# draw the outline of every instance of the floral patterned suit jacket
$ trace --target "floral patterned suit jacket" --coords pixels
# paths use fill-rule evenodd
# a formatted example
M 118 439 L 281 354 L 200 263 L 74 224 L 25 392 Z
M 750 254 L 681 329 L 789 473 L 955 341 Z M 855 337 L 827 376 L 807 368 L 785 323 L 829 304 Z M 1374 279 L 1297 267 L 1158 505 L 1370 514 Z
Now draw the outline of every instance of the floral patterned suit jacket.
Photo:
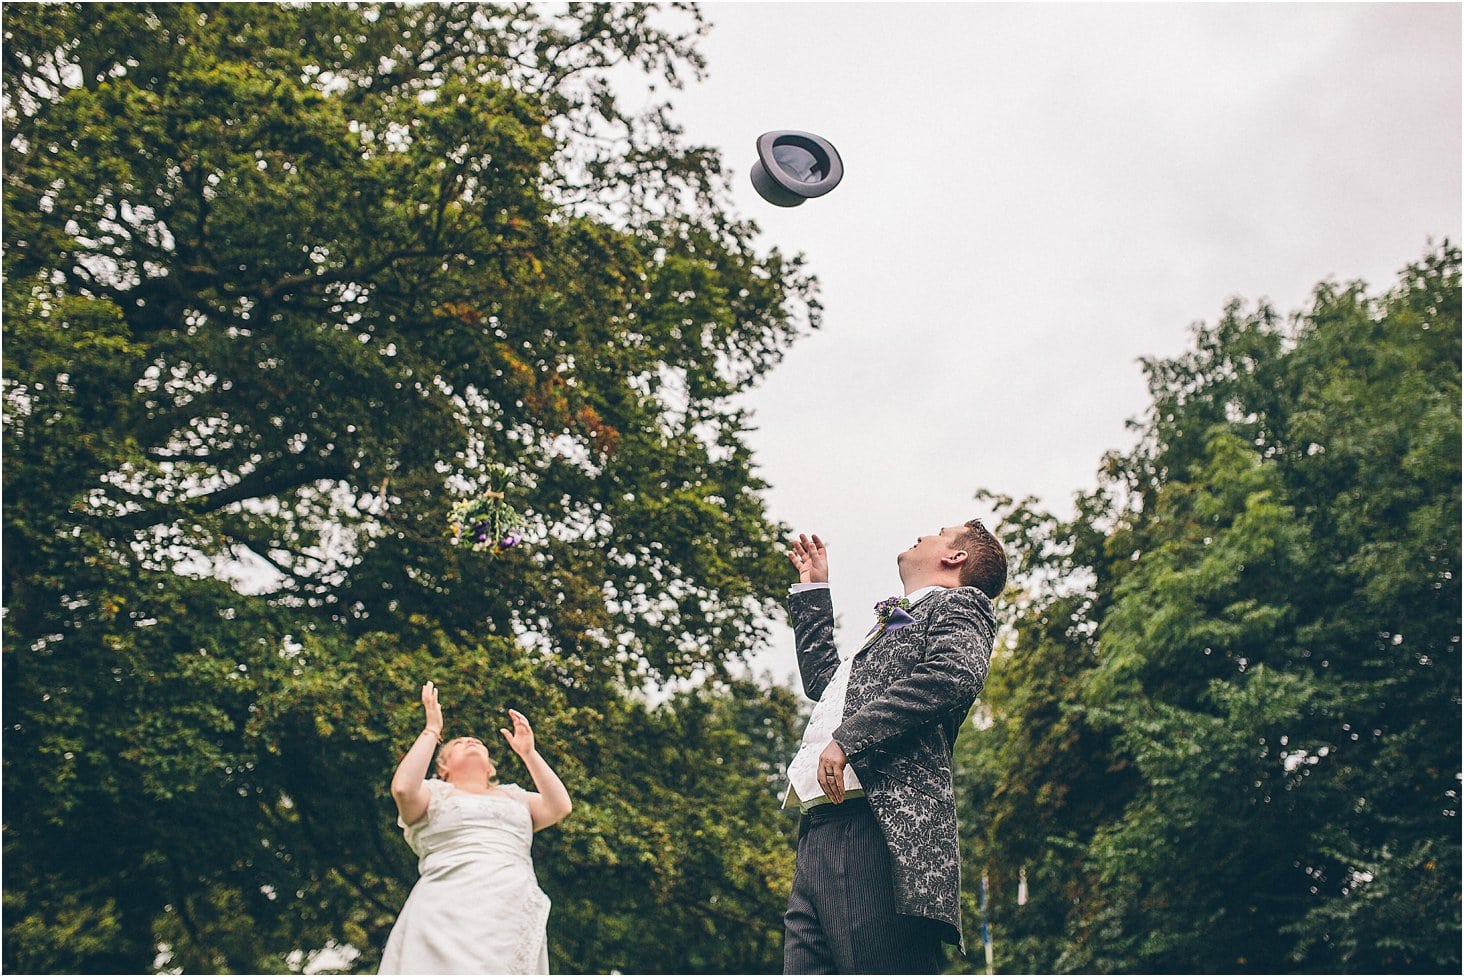
M 957 734 L 985 681 L 995 632 L 995 618 L 990 600 L 976 588 L 964 587 L 935 592 L 910 608 L 914 622 L 879 634 L 859 651 L 852 666 L 843 719 L 833 736 L 847 754 L 883 832 L 891 854 L 898 912 L 935 919 L 948 927 L 946 939 L 963 947 L 960 904 L 960 862 L 952 771 L 952 751 Z M 789 598 L 801 676 L 806 695 L 818 700 L 840 663 L 833 637 L 833 607 L 828 588 L 796 592 Z

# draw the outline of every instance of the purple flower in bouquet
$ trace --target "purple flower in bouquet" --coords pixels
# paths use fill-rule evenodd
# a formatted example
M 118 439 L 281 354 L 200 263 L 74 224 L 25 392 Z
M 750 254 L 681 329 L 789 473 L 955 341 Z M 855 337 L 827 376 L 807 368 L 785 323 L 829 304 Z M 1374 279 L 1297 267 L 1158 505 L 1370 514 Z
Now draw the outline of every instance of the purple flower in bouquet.
M 474 496 L 460 499 L 454 503 L 448 517 L 448 536 L 454 546 L 470 546 L 474 552 L 492 555 L 523 544 L 522 530 L 508 528 L 522 522 L 506 498 L 513 476 L 510 470 L 500 465 L 487 465 L 485 473 L 487 484 Z

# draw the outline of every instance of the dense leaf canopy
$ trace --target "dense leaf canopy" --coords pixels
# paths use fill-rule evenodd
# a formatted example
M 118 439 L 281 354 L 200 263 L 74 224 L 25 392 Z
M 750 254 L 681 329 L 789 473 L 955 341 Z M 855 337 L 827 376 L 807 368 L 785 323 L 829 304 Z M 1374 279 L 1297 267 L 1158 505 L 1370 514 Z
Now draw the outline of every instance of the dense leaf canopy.
M 987 688 L 990 729 L 962 741 L 964 789 L 975 818 L 967 837 L 970 870 L 989 875 L 997 962 L 1004 972 L 1456 972 L 1460 964 L 1460 252 L 1446 244 L 1406 271 L 1387 295 L 1370 296 L 1362 284 L 1320 284 L 1308 311 L 1283 324 L 1270 308 L 1232 305 L 1215 326 L 1198 328 L 1191 353 L 1147 366 L 1153 401 L 1136 450 L 1107 459 L 1098 491 L 1078 497 L 1076 518 L 1062 521 L 1006 499 L 1007 531 L 1025 566 L 1013 637 Z
M 777 966 L 779 897 L 791 856 L 772 781 L 797 721 L 793 696 L 736 680 L 730 667 L 764 638 L 782 568 L 744 435 L 747 419 L 732 403 L 819 314 L 799 260 L 753 250 L 753 226 L 732 219 L 716 154 L 684 143 L 663 106 L 632 116 L 618 107 L 608 77 L 629 70 L 672 88 L 699 70 L 696 13 L 647 6 L 55 4 L 5 7 L 4 760 L 5 967 L 12 970 L 299 970 L 323 946 L 351 947 L 370 969 L 415 872 L 385 786 L 417 723 L 416 688 L 429 677 L 441 687 L 450 731 L 492 734 L 511 705 L 526 711 L 577 801 L 574 816 L 535 845 L 540 874 L 556 906 L 550 929 L 556 969 L 759 970 Z M 515 471 L 508 499 L 524 517 L 525 546 L 496 555 L 451 547 L 446 515 L 497 463 Z M 642 688 L 695 682 L 651 708 Z

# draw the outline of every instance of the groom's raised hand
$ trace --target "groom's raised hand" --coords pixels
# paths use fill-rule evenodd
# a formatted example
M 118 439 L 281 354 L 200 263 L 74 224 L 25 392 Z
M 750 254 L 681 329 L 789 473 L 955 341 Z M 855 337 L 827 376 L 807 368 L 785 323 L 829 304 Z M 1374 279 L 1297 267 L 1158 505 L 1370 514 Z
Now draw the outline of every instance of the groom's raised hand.
M 810 536 L 801 534 L 799 538 L 793 541 L 789 554 L 790 560 L 798 572 L 800 583 L 828 583 L 828 565 L 825 545 L 817 534 Z

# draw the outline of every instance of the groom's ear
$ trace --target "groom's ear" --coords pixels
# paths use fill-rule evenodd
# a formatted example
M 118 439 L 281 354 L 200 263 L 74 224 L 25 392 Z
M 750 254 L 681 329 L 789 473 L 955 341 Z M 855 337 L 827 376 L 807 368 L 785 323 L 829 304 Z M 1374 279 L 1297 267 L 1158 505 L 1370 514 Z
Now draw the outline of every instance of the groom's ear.
M 964 563 L 968 557 L 968 552 L 965 550 L 957 550 L 942 558 L 942 564 L 949 567 L 955 567 Z

